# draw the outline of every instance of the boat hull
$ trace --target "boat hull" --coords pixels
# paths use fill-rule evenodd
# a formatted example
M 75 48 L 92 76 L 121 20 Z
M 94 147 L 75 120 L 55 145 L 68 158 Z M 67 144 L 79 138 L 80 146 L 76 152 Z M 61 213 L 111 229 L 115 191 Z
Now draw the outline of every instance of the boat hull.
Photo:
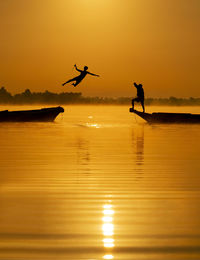
M 155 113 L 149 114 L 151 113 L 145 113 L 135 110 L 132 108 L 130 108 L 130 112 L 137 114 L 139 116 L 149 123 L 153 124 L 158 123 L 173 123 L 192 124 L 199 124 L 200 122 L 200 116 L 199 114 L 181 113 Z
M 61 107 L 54 107 L 50 108 L 46 108 L 35 110 L 14 111 L 12 111 L 4 110 L 6 111 L 0 111 L 0 122 L 53 122 L 55 119 L 59 114 L 64 112 L 64 109 Z

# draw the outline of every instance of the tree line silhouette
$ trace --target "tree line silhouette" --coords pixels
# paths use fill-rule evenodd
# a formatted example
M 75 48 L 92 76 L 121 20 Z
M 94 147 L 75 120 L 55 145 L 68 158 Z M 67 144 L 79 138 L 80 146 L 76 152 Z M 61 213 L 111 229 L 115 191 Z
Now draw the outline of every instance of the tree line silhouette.
M 47 91 L 43 92 L 32 92 L 28 89 L 21 93 L 13 95 L 7 91 L 5 87 L 0 87 L 0 104 L 11 104 L 15 105 L 32 104 L 57 104 L 61 105 L 68 104 L 116 104 L 127 105 L 131 104 L 132 97 L 120 97 L 116 98 L 110 97 L 86 97 L 82 96 L 82 93 L 65 92 L 59 93 L 55 93 Z M 200 106 L 200 98 L 192 98 L 194 97 L 186 98 L 181 98 L 172 97 L 168 98 L 145 98 L 145 105 L 163 105 L 182 106 L 186 105 L 191 106 L 191 105 L 196 106 Z

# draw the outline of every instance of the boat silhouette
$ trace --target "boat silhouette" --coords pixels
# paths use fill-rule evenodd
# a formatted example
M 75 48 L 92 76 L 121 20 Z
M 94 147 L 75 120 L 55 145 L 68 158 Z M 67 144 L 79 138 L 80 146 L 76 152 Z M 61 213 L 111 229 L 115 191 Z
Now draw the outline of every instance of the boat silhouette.
M 9 110 L 0 111 L 0 122 L 53 122 L 55 119 L 59 114 L 64 112 L 64 110 L 63 108 L 59 106 L 60 107 L 44 108 L 35 110 L 31 110 L 13 111 L 7 111 Z
M 196 123 L 200 123 L 200 114 L 181 113 L 161 113 L 163 112 L 149 113 L 142 112 L 132 109 L 134 108 L 130 108 L 130 112 L 135 114 L 142 118 L 146 121 L 151 124 L 156 123 L 185 123 L 189 124 Z

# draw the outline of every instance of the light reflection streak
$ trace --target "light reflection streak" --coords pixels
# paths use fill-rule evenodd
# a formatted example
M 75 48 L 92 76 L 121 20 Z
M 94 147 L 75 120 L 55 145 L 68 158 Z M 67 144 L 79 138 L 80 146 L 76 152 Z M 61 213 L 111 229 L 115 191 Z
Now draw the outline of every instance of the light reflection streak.
M 114 248 L 115 245 L 114 242 L 115 241 L 113 237 L 114 233 L 114 228 L 113 219 L 114 211 L 111 204 L 105 204 L 103 206 L 102 229 L 103 235 L 104 237 L 102 241 L 105 248 L 110 249 Z M 107 254 L 103 256 L 103 259 L 114 259 L 114 256 L 111 254 Z M 109 202 L 110 203 L 111 203 L 110 199 Z
M 95 128 L 100 128 L 102 126 L 100 124 L 90 123 L 86 123 L 87 128 L 88 127 Z
M 105 216 L 102 218 L 103 222 L 112 222 L 113 220 L 114 219 L 110 216 Z
M 104 223 L 102 226 L 102 228 L 104 236 L 112 236 L 113 235 L 114 225 L 110 223 Z
M 104 215 L 110 215 L 114 214 L 114 211 L 110 209 L 106 209 L 103 211 Z
M 114 259 L 114 256 L 112 255 L 106 255 L 102 257 L 104 258 L 102 259 L 111 260 L 109 259 Z
M 112 205 L 108 204 L 107 204 L 103 206 L 104 209 L 108 209 L 112 208 Z

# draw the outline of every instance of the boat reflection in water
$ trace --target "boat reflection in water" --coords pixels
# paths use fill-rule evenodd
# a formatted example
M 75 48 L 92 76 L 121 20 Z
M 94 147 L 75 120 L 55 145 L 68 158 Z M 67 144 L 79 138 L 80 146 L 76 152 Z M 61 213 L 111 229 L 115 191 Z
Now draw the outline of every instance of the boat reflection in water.
M 114 212 L 113 207 L 111 203 L 113 201 L 109 200 L 108 203 L 108 204 L 103 205 L 102 229 L 103 235 L 103 245 L 105 249 L 106 247 L 107 253 L 107 254 L 103 256 L 103 259 L 114 259 L 114 257 L 112 254 L 112 250 L 114 247 L 115 246 L 114 241 L 115 241 L 113 237 L 114 235 L 114 223 L 113 225 Z

